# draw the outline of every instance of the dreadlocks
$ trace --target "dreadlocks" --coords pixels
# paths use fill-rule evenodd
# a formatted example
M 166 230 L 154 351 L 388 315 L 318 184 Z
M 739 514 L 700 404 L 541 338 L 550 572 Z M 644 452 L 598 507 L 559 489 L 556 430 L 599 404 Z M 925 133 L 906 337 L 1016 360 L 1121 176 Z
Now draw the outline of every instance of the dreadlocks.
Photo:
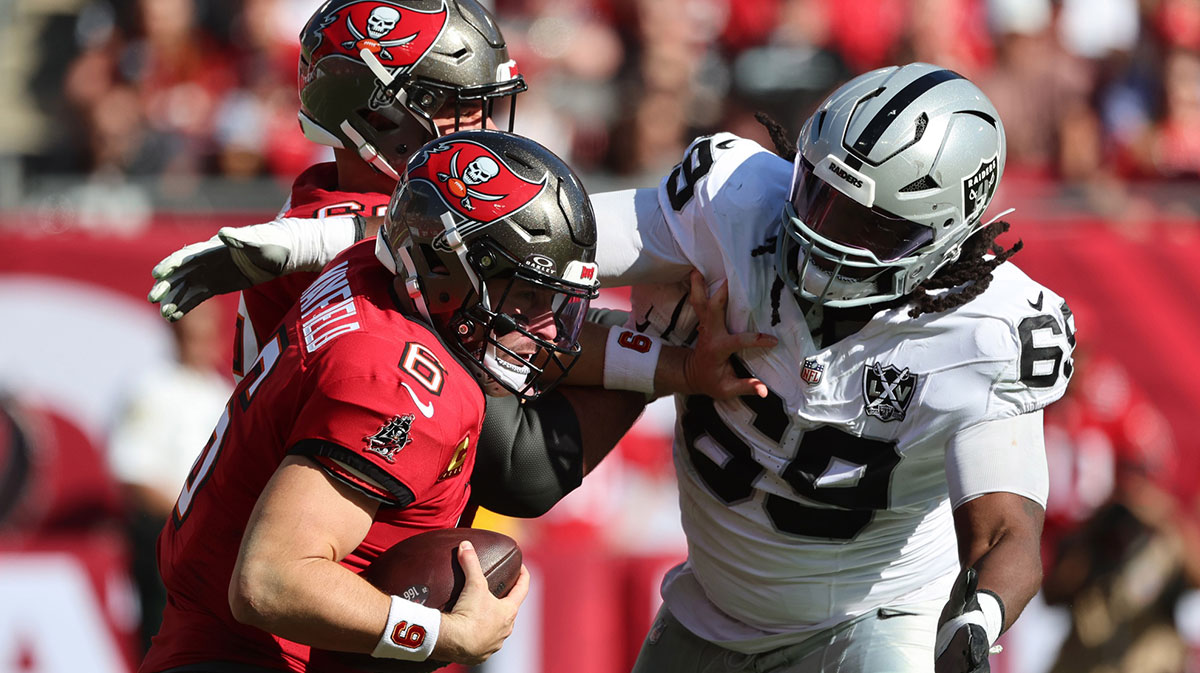
M 995 238 L 1011 229 L 1007 221 L 999 221 L 969 237 L 964 244 L 958 259 L 946 266 L 914 289 L 911 301 L 913 305 L 909 312 L 910 317 L 916 318 L 925 313 L 942 312 L 963 305 L 978 296 L 990 286 L 992 271 L 1022 249 L 1024 242 L 1019 240 L 1006 250 L 995 242 Z M 956 288 L 961 286 L 961 290 L 933 295 L 928 292 L 934 290 Z M 995 256 L 990 259 L 984 257 L 989 253 Z
M 794 160 L 796 152 L 795 148 L 786 129 L 780 123 L 764 112 L 756 112 L 755 119 L 766 128 L 775 147 L 775 152 L 780 156 L 790 162 Z
M 1009 230 L 1011 225 L 1005 221 L 998 221 L 973 235 L 965 242 L 957 259 L 949 264 L 915 288 L 909 299 L 912 305 L 908 313 L 910 317 L 916 318 L 923 314 L 947 311 L 967 303 L 983 293 L 990 285 L 993 271 L 1023 248 L 1023 242 L 1019 240 L 1010 248 L 1006 249 L 996 243 L 996 238 Z M 757 112 L 754 118 L 766 128 L 778 155 L 790 161 L 794 160 L 796 150 L 786 129 L 777 121 L 764 112 Z M 777 281 L 777 287 L 773 288 L 775 315 L 777 315 L 778 291 L 782 286 L 782 281 Z M 961 288 L 956 291 L 930 294 L 931 291 L 952 289 Z M 989 253 L 995 256 L 990 259 L 986 257 Z

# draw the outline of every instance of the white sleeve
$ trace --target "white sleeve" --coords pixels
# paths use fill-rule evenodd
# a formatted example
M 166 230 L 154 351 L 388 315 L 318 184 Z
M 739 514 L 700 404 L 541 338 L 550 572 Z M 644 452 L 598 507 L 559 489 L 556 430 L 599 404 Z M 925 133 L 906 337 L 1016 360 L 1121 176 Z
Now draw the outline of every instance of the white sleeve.
M 1043 412 L 1039 410 L 1013 417 L 989 421 L 961 430 L 952 437 L 947 448 L 945 465 L 951 504 L 955 508 L 981 495 L 996 492 L 1010 492 L 1026 497 L 1045 507 L 1049 487 L 1043 428 Z
M 656 189 L 637 189 L 595 194 L 591 198 L 597 221 L 597 262 L 601 285 L 607 287 L 675 281 L 686 277 L 692 267 L 676 243 L 660 208 Z

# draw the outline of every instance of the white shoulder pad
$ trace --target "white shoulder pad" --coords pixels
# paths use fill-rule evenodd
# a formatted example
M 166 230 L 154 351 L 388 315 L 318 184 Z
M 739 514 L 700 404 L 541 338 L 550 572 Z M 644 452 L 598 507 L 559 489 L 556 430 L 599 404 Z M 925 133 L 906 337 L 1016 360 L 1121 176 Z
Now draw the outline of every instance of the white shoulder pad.
M 764 245 L 776 233 L 791 179 L 791 164 L 752 141 L 726 132 L 699 138 L 689 145 L 682 160 L 661 183 L 658 190 L 659 203 L 667 224 L 680 250 L 711 284 L 727 274 L 725 259 Z
M 977 318 L 976 342 L 981 351 L 1001 356 L 1001 369 L 995 373 L 986 419 L 1007 418 L 1041 409 L 1062 397 L 1073 372 L 1072 352 L 1076 342 L 1074 317 L 1063 298 L 1031 279 L 1012 263 L 1006 263 L 995 269 L 989 289 L 972 301 L 954 311 L 966 318 Z

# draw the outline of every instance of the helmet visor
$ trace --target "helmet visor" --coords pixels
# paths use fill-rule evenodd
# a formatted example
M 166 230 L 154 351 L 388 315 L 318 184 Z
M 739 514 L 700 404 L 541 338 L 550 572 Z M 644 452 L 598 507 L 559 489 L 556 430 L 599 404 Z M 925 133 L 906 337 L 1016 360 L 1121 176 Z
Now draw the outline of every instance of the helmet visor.
M 892 214 L 877 207 L 869 208 L 838 190 L 813 173 L 813 165 L 802 156 L 797 163 L 790 202 L 797 218 L 821 237 L 839 245 L 863 250 L 871 254 L 878 262 L 888 262 L 900 259 L 933 241 L 934 233 L 932 228 Z

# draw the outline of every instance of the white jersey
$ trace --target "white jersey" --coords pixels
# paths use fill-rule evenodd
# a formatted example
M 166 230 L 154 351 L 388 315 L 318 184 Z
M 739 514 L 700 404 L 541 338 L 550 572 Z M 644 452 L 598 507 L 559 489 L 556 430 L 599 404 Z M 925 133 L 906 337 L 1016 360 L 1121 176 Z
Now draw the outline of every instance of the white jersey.
M 995 270 L 989 289 L 961 307 L 912 319 L 904 307 L 881 311 L 856 333 L 823 348 L 815 345 L 797 301 L 776 281 L 774 246 L 791 177 L 791 164 L 748 140 L 721 133 L 692 143 L 682 164 L 658 187 L 659 215 L 638 220 L 640 244 L 672 268 L 696 267 L 711 285 L 729 282 L 728 327 L 733 331 L 758 331 L 779 337 L 777 348 L 740 354 L 744 368 L 769 386 L 770 396 L 719 402 L 703 397 L 678 397 L 674 457 L 679 481 L 682 521 L 689 545 L 689 561 L 664 580 L 663 597 L 673 614 L 695 634 L 736 650 L 755 653 L 793 642 L 879 607 L 945 598 L 959 566 L 945 470 L 946 448 L 955 434 L 982 422 L 1031 413 L 1060 398 L 1070 377 L 1073 322 L 1063 300 L 1007 262 Z M 684 282 L 634 287 L 632 320 L 636 327 L 676 343 L 687 342 L 696 325 Z M 664 226 L 669 236 L 645 229 Z

